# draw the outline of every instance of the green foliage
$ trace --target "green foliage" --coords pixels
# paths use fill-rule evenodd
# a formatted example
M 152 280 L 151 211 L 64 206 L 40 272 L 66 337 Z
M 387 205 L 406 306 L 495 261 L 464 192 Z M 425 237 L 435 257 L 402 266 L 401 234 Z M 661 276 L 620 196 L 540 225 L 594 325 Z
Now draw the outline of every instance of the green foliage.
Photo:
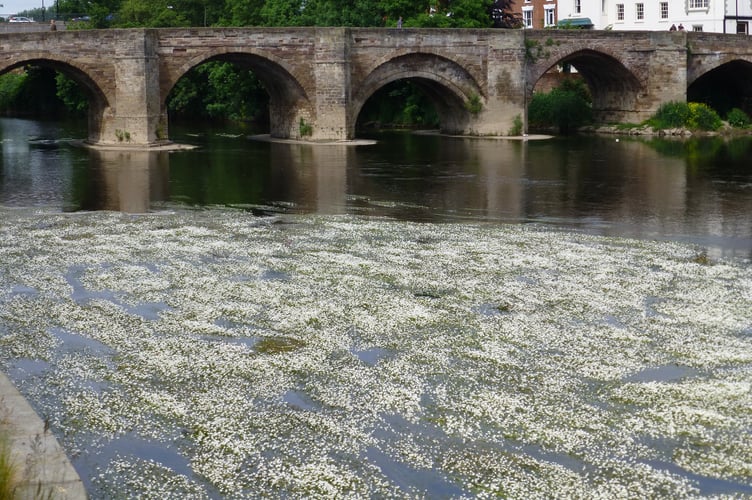
M 299 133 L 301 137 L 306 137 L 311 136 L 313 132 L 313 128 L 310 124 L 305 121 L 303 117 L 301 117 L 299 121 Z
M 536 93 L 533 97 L 528 108 L 529 125 L 533 128 L 546 129 L 557 128 L 560 133 L 566 134 L 581 126 L 588 124 L 592 121 L 592 111 L 590 95 L 585 83 L 580 79 L 568 79 L 563 81 L 561 85 L 548 93 Z
M 660 129 L 677 128 L 682 127 L 689 122 L 690 112 L 688 105 L 685 103 L 671 101 L 661 105 L 654 115 L 647 121 L 653 128 Z
M 268 95 L 252 71 L 240 68 L 230 63 L 214 61 L 199 66 L 181 78 L 173 89 L 167 103 L 168 110 L 174 116 L 196 118 L 225 118 L 236 121 L 247 121 L 256 120 L 268 114 Z
M 366 103 L 362 109 L 359 118 L 359 124 L 375 123 L 380 126 L 405 127 L 409 128 L 417 126 L 431 128 L 436 128 L 439 124 L 439 118 L 431 102 L 422 90 L 410 80 L 403 80 L 390 83 L 375 93 Z
M 260 10 L 260 19 L 262 24 L 266 26 L 297 26 L 305 24 L 305 20 L 302 14 L 301 3 L 295 0 L 280 0 L 273 2 L 265 2 L 263 6 Z
M 36 17 L 69 19 L 86 15 L 91 20 L 69 23 L 68 29 L 88 29 L 112 27 L 170 27 L 193 26 L 351 26 L 365 27 L 396 26 L 397 18 L 402 17 L 404 27 L 486 28 L 491 27 L 517 27 L 518 21 L 510 12 L 512 0 L 432 0 L 426 3 L 407 0 L 224 0 L 220 2 L 209 0 L 56 0 L 53 7 L 47 6 L 44 17 L 38 8 L 33 13 Z M 501 13 L 511 17 L 499 25 L 492 16 Z
M 62 102 L 57 96 L 56 79 L 56 71 L 48 67 L 34 66 L 29 65 L 24 68 L 25 74 L 21 84 L 18 88 L 13 101 L 5 111 L 31 116 L 44 116 L 48 117 L 57 116 L 66 110 Z
M 129 131 L 125 131 L 118 129 L 115 132 L 118 142 L 130 142 L 131 140 L 131 136 Z
M 749 126 L 751 122 L 750 117 L 742 110 L 738 108 L 732 108 L 728 113 L 726 118 L 728 122 L 732 127 L 739 128 L 745 128 Z
M 0 76 L 0 109 L 7 110 L 13 106 L 24 84 L 27 77 L 26 72 L 12 72 Z
M 0 76 L 0 110 L 7 112 L 35 116 L 53 116 L 63 113 L 77 115 L 84 115 L 88 109 L 88 98 L 77 84 L 63 74 L 47 68 L 28 67 L 25 71 L 11 72 Z
M 648 120 L 648 124 L 657 129 L 681 128 L 685 127 L 691 130 L 697 130 L 714 131 L 721 127 L 722 123 L 721 119 L 715 111 L 704 103 L 691 103 L 669 102 L 663 104 L 652 117 Z
M 190 20 L 188 16 L 189 13 L 184 10 L 183 2 L 173 2 L 169 0 L 124 0 L 122 3 L 118 12 L 118 27 L 184 27 L 198 24 Z
M 56 92 L 57 97 L 61 100 L 69 113 L 77 115 L 84 115 L 88 109 L 88 98 L 83 92 L 78 84 L 66 76 L 62 73 L 58 72 L 55 77 L 57 91 Z
M 221 3 L 215 7 L 215 2 L 206 2 L 207 11 L 206 15 L 207 19 L 207 25 L 234 26 L 259 26 L 263 25 L 262 9 L 270 3 L 263 0 L 246 0 L 237 2 L 227 1 L 224 8 L 221 8 Z
M 700 130 L 711 131 L 718 130 L 722 125 L 722 120 L 712 108 L 703 103 L 696 103 L 689 103 L 690 115 L 689 128 L 693 130 Z
M 482 102 L 479 95 L 475 94 L 472 94 L 466 103 L 466 108 L 471 114 L 476 115 L 480 113 L 482 109 Z
M 541 45 L 538 41 L 525 38 L 524 42 L 525 46 L 525 56 L 528 61 L 535 63 L 540 57 L 542 55 L 543 49 Z
M 524 131 L 523 128 L 523 120 L 519 114 L 515 116 L 513 121 L 513 125 L 510 129 L 507 134 L 509 136 L 518 136 L 522 135 Z

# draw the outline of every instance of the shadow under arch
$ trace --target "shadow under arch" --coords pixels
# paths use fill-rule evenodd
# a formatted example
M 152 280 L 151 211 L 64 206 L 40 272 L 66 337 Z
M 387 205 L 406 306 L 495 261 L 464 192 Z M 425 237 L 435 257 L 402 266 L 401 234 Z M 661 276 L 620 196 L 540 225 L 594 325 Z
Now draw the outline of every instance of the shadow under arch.
M 559 65 L 572 65 L 587 83 L 592 99 L 593 118 L 596 122 L 601 123 L 628 121 L 635 109 L 638 97 L 643 90 L 643 86 L 639 79 L 614 56 L 590 49 L 583 49 L 569 54 L 559 59 L 539 73 L 532 75 L 528 98 L 532 97 L 533 90 L 540 79 Z
M 100 87 L 89 75 L 85 70 L 77 67 L 71 62 L 53 59 L 46 57 L 29 57 L 0 68 L 0 75 L 7 73 L 16 69 L 31 66 L 53 69 L 63 74 L 82 88 L 88 99 L 88 142 L 98 143 L 102 135 L 103 123 L 106 116 L 111 112 L 109 101 Z
M 699 76 L 693 82 L 688 82 L 687 95 L 687 102 L 701 102 L 707 104 L 715 110 L 723 117 L 733 108 L 739 108 L 752 116 L 752 63 L 744 60 L 737 60 L 727 62 L 708 71 Z
M 354 137 L 357 119 L 366 102 L 380 89 L 393 82 L 400 80 L 409 80 L 425 94 L 434 107 L 438 115 L 442 133 L 458 134 L 463 132 L 471 119 L 471 114 L 465 103 L 474 95 L 483 98 L 480 87 L 472 76 L 458 64 L 444 57 L 427 53 L 414 53 L 395 57 L 383 63 L 367 76 L 352 97 L 351 115 L 348 120 L 348 137 Z
M 304 88 L 283 61 L 278 61 L 269 56 L 252 52 L 220 51 L 209 55 L 204 54 L 183 66 L 178 73 L 163 88 L 162 98 L 163 116 L 167 116 L 166 111 L 166 105 L 167 99 L 179 80 L 189 72 L 203 64 L 215 61 L 231 63 L 240 68 L 252 71 L 269 95 L 269 113 L 270 133 L 272 137 L 287 138 L 296 136 L 298 126 L 297 119 L 301 113 L 312 119 L 314 115 L 308 96 Z

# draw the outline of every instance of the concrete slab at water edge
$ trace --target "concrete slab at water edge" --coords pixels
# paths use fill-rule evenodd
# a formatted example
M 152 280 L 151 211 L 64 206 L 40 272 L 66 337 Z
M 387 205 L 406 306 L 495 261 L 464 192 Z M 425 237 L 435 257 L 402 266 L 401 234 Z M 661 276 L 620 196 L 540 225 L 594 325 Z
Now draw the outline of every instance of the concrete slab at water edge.
M 11 459 L 16 468 L 17 484 L 14 498 L 20 499 L 51 498 L 73 500 L 86 499 L 87 495 L 83 483 L 53 434 L 46 428 L 45 424 L 4 373 L 0 373 L 0 433 L 8 439 Z

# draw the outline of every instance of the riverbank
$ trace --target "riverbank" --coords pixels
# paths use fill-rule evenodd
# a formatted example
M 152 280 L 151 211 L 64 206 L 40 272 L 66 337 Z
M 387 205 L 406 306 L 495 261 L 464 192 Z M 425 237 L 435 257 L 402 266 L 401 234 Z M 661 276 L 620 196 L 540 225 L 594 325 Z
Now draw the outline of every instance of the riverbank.
M 37 415 L 29 404 L 5 375 L 0 372 L 0 438 L 7 447 L 9 461 L 5 464 L 13 469 L 11 488 L 4 485 L 3 491 L 13 490 L 13 499 L 38 499 L 47 498 L 63 500 L 84 500 L 88 497 L 81 480 L 46 423 Z
M 693 130 L 683 127 L 667 129 L 655 129 L 648 125 L 626 124 L 609 124 L 605 125 L 592 125 L 578 128 L 579 132 L 609 135 L 656 136 L 666 138 L 687 138 L 695 136 L 703 137 L 710 136 L 735 137 L 747 137 L 752 135 L 752 128 L 735 128 L 726 124 L 720 129 L 715 131 Z

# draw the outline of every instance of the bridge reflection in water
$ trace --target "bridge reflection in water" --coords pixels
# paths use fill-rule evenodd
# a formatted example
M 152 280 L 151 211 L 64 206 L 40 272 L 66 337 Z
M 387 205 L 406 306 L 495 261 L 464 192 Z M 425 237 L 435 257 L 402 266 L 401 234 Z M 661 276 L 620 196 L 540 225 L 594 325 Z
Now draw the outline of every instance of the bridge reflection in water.
M 144 212 L 183 202 L 189 206 L 228 205 L 263 213 L 355 214 L 413 220 L 456 222 L 540 222 L 607 235 L 686 240 L 747 255 L 752 247 L 752 201 L 742 192 L 752 173 L 719 172 L 689 164 L 684 156 L 666 155 L 640 141 L 589 138 L 527 142 L 407 137 L 408 143 L 418 139 L 419 150 L 413 151 L 397 137 L 372 146 L 358 148 L 340 145 L 320 146 L 301 144 L 252 144 L 243 139 L 225 143 L 223 153 L 207 149 L 180 153 L 90 151 L 92 189 L 79 208 Z
M 274 192 L 284 192 L 287 200 L 269 200 L 252 197 L 258 189 L 250 189 L 251 198 L 212 198 L 209 204 L 228 204 L 239 206 L 262 205 L 268 202 L 278 209 L 301 207 L 319 214 L 345 213 L 347 202 L 347 183 L 346 178 L 348 158 L 352 158 L 354 152 L 351 147 L 340 145 L 317 146 L 288 144 L 273 144 L 270 149 L 272 162 L 276 166 L 273 170 L 269 188 Z M 180 191 L 170 194 L 170 167 L 171 153 L 165 152 L 98 150 L 94 149 L 88 152 L 92 167 L 89 189 L 79 208 L 89 210 L 113 210 L 128 213 L 145 213 L 151 211 L 162 202 L 168 202 L 174 199 L 183 201 L 190 205 L 205 203 L 200 199 L 193 199 Z M 238 179 L 223 179 L 214 177 L 208 182 L 234 184 Z
M 174 152 L 116 151 L 89 150 L 70 146 L 67 137 L 76 137 L 79 131 L 66 129 L 60 124 L 0 118 L 2 156 L 0 166 L 0 206 L 45 207 L 60 210 L 117 210 L 134 213 L 189 207 L 226 206 L 241 207 L 259 214 L 280 212 L 361 215 L 425 221 L 543 223 L 601 234 L 691 241 L 735 255 L 752 256 L 752 197 L 748 196 L 752 178 L 752 141 L 748 138 L 725 140 L 720 138 L 675 142 L 588 137 L 527 141 L 455 138 L 405 133 L 379 134 L 377 144 L 362 146 L 293 144 L 252 141 L 241 133 L 179 131 L 182 141 L 197 144 L 197 150 Z

